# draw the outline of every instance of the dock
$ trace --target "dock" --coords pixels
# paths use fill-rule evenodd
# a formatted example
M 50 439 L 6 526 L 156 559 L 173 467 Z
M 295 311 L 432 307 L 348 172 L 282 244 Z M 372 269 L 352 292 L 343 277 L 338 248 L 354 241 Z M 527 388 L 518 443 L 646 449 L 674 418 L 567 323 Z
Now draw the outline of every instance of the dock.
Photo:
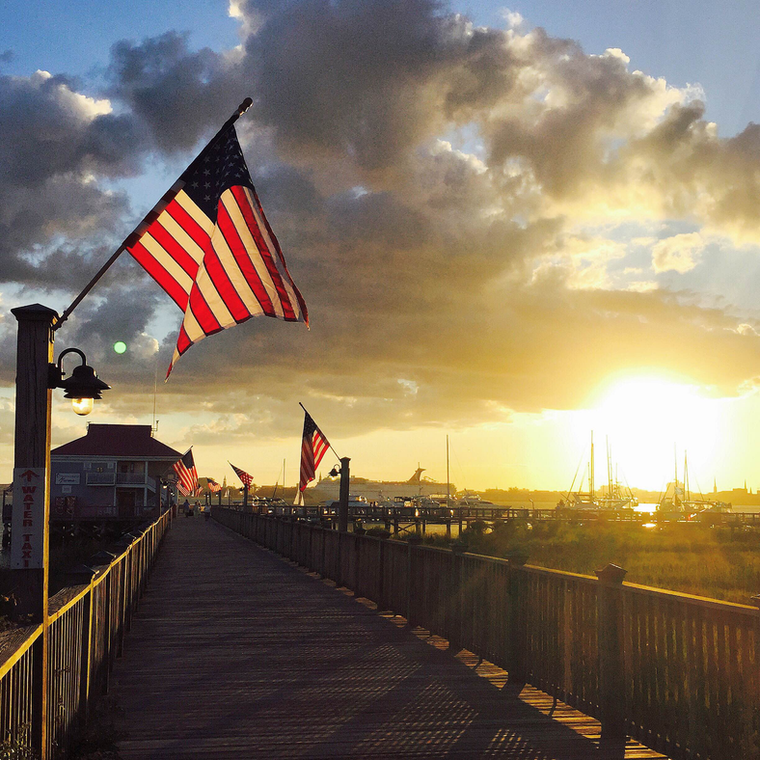
M 144 596 L 133 619 L 122 657 L 115 662 L 111 685 L 121 738 L 118 751 L 124 760 L 155 758 L 392 758 L 423 757 L 448 758 L 504 757 L 525 760 L 622 760 L 666 757 L 629 739 L 621 745 L 601 745 L 599 722 L 530 686 L 510 686 L 505 671 L 396 616 L 277 555 L 212 520 L 178 518 L 165 538 Z

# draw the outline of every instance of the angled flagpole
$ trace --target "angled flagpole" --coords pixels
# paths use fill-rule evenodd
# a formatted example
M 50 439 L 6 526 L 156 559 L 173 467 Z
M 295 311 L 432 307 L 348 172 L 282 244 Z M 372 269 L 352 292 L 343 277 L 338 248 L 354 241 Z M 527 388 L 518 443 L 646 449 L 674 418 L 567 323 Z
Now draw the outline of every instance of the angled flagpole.
M 51 328 L 56 331 L 67 319 L 76 307 L 84 298 L 126 248 L 129 240 L 134 236 L 136 232 L 152 221 L 155 217 L 156 206 L 154 207 L 127 237 L 67 309 L 63 313 L 57 323 Z M 252 104 L 252 100 L 249 96 L 240 104 L 236 110 L 209 142 L 203 151 L 212 146 L 238 118 L 248 110 Z M 176 181 L 170 190 L 163 196 L 162 201 L 166 201 L 166 206 L 176 194 Z

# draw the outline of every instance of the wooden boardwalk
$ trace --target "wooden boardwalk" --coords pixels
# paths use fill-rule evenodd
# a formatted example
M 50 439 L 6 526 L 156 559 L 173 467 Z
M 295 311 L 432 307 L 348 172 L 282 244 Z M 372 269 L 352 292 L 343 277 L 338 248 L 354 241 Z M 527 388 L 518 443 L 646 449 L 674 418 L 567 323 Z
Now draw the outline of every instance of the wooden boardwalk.
M 464 652 L 454 655 L 443 640 L 406 627 L 403 619 L 376 612 L 371 606 L 212 522 L 179 517 L 168 534 L 114 673 L 113 690 L 124 735 L 118 750 L 124 760 L 151 758 L 373 758 L 463 758 L 500 757 L 524 760 L 627 760 L 665 757 L 631 742 L 624 747 L 599 747 L 599 723 L 527 686 L 519 695 L 504 688 L 505 672 Z

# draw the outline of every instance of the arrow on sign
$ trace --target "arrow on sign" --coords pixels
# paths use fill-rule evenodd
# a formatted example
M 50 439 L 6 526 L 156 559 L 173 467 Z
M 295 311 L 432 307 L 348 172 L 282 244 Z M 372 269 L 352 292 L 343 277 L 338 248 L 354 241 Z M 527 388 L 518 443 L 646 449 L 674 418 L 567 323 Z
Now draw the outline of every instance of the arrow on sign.
M 28 481 L 26 482 L 31 482 L 32 477 L 38 478 L 40 476 L 32 470 L 30 469 L 21 474 L 21 479 L 25 479 Z

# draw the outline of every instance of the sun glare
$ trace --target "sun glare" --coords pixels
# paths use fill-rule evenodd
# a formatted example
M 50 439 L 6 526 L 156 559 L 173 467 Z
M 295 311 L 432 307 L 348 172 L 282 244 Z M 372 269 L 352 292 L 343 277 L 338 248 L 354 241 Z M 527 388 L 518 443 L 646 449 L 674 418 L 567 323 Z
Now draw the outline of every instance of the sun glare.
M 635 377 L 617 381 L 603 389 L 584 422 L 596 431 L 599 455 L 603 457 L 607 438 L 611 449 L 613 464 L 630 485 L 656 490 L 662 488 L 668 480 L 672 480 L 675 463 L 681 474 L 685 457 L 688 453 L 690 480 L 703 491 L 712 486 L 715 454 L 723 444 L 721 401 L 704 397 L 696 387 L 677 383 L 655 377 Z M 600 458 L 596 466 L 604 465 Z

